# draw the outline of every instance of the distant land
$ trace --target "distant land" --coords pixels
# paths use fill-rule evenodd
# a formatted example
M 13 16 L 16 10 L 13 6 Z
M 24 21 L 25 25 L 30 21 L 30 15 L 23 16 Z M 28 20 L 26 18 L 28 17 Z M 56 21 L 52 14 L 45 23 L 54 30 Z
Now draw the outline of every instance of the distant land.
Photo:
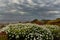
M 0 23 L 13 23 L 24 22 L 30 22 L 34 20 L 36 19 L 33 19 L 32 20 L 30 19 L 26 20 L 22 19 L 24 20 L 19 20 L 15 19 L 17 20 L 0 20 Z M 44 20 L 53 20 L 60 19 L 60 18 L 55 18 L 57 19 L 38 19 L 36 20 L 41 20 L 39 21 Z

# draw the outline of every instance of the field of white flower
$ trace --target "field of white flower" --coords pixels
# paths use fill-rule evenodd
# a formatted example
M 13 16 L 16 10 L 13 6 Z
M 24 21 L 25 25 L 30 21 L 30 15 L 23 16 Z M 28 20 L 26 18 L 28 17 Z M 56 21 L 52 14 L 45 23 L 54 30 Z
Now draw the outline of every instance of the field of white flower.
M 39 25 L 47 28 L 52 32 L 52 34 L 54 38 L 54 40 L 58 40 L 57 39 L 60 40 L 60 31 L 60 27 L 56 25 Z M 59 39 L 58 39 L 58 38 L 59 38 Z
M 28 23 L 21 23 L 17 24 L 10 24 L 4 28 L 2 28 L 0 32 L 2 31 L 6 32 L 6 33 L 8 36 L 8 40 L 55 40 L 55 38 L 59 38 L 60 36 L 60 27 L 55 25 L 40 25 Z

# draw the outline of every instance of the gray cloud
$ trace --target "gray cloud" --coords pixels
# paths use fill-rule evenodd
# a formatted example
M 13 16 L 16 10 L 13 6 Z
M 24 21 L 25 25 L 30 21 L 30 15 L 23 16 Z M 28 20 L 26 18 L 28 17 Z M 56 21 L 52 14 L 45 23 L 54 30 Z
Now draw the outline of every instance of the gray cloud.
M 22 21 L 26 20 L 25 21 L 29 20 L 38 19 L 52 19 L 59 18 L 60 16 L 60 11 L 59 13 L 60 9 L 60 4 L 59 2 L 58 4 L 59 0 L 58 1 L 54 0 L 14 0 L 16 1 L 12 0 L 13 1 L 9 0 L 3 0 L 5 1 L 2 0 L 0 1 L 1 5 L 5 5 L 4 6 L 0 6 L 0 16 L 1 14 L 0 20 L 11 20 L 9 21 L 16 20 L 14 21 L 19 20 L 24 20 Z

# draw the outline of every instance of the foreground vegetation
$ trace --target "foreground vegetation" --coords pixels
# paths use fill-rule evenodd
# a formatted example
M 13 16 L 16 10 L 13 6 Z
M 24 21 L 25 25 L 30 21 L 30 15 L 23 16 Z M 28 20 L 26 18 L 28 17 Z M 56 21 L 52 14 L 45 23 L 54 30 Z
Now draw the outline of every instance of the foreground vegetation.
M 1 32 L 6 34 L 2 34 L 7 36 L 4 37 L 5 38 L 8 40 L 60 40 L 60 27 L 56 25 L 40 25 L 29 23 L 21 23 L 17 24 L 10 24 L 4 28 L 1 29 Z M 1 40 L 4 38 L 2 37 L 1 38 L 0 36 Z

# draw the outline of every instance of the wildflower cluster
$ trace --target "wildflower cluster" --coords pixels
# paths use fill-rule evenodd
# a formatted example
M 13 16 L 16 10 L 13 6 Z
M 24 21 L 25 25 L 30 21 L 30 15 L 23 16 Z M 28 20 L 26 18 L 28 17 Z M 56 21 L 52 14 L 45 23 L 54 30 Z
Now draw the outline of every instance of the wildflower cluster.
M 20 23 L 18 24 L 11 24 L 6 27 L 9 27 L 3 30 L 8 34 L 8 36 L 9 40 L 53 40 L 53 38 L 52 34 L 49 29 L 46 28 L 38 25 L 37 24 L 25 23 L 27 24 Z
M 60 38 L 60 27 L 56 25 L 42 25 L 49 29 L 52 33 L 52 35 L 54 36 L 54 40 L 56 38 Z

